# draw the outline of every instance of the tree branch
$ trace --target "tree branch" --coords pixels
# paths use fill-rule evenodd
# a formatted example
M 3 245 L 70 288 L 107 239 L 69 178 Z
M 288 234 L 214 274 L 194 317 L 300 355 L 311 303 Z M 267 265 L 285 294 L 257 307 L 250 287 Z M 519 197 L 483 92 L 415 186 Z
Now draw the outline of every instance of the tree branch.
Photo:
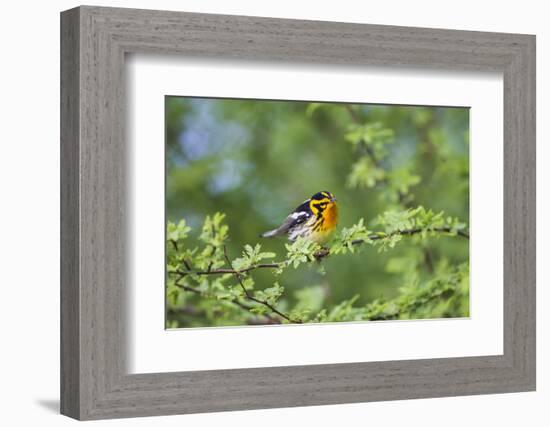
M 185 291 L 189 292 L 194 293 L 202 297 L 206 297 L 205 293 L 200 290 L 190 286 L 182 284 L 179 281 L 185 276 L 181 275 L 180 278 L 175 281 L 174 285 L 179 288 Z M 231 299 L 225 299 L 230 302 L 249 313 L 253 307 L 244 303 L 235 298 Z M 264 322 L 256 321 L 252 324 L 269 324 L 280 323 L 274 318 L 266 314 L 267 315 L 262 316 L 267 320 Z
M 380 163 L 371 147 L 369 145 L 365 144 L 359 146 L 364 148 L 366 153 L 372 162 L 377 168 L 381 168 L 381 167 Z M 349 104 L 345 104 L 345 107 L 352 119 L 356 124 L 361 125 L 362 123 L 357 113 Z
M 206 270 L 200 271 L 188 269 L 185 271 L 178 270 L 170 273 L 179 275 L 181 277 L 189 275 L 208 275 L 231 274 L 235 275 L 239 280 L 247 298 L 253 301 L 256 300 L 244 289 L 240 276 L 245 273 L 258 269 L 277 269 L 286 264 L 286 261 L 256 264 L 239 270 L 234 269 L 227 255 L 225 247 L 224 248 L 224 256 L 230 268 L 223 268 Z M 369 240 L 373 241 L 386 239 L 396 235 L 411 236 L 423 232 L 424 228 L 414 228 L 412 229 L 398 230 L 391 233 L 381 233 L 369 235 L 368 240 L 360 239 L 352 241 L 353 246 L 365 243 Z M 330 255 L 330 249 L 322 248 L 314 255 L 317 260 L 321 259 Z M 427 230 L 439 233 L 450 233 L 454 231 L 450 227 L 445 226 Z M 469 234 L 461 230 L 456 230 L 457 235 L 469 240 Z M 255 301 L 261 304 L 266 305 L 265 302 Z M 285 318 L 284 314 L 282 317 Z
M 398 189 L 396 192 L 398 202 L 406 208 L 412 208 L 412 201 L 407 192 L 404 192 Z M 366 144 L 364 144 L 366 154 L 367 154 L 373 164 L 380 169 L 384 169 L 376 157 L 374 152 L 370 146 Z M 431 274 L 433 272 L 432 255 L 429 248 L 424 248 L 423 251 L 425 263 L 428 270 Z M 433 121 L 433 116 L 428 124 L 423 126 L 422 131 L 422 137 L 431 149 L 430 151 L 433 151 L 433 145 L 430 140 L 428 133 L 428 130 Z M 357 113 L 349 104 L 345 104 L 345 107 L 353 121 L 358 125 L 362 125 L 362 121 Z M 385 184 L 388 184 L 389 181 L 387 176 L 377 182 Z
M 369 237 L 370 240 L 379 240 L 387 238 L 396 235 L 412 235 L 420 233 L 425 230 L 421 228 L 414 228 L 412 229 L 398 230 L 391 233 L 382 235 L 378 234 L 371 234 Z M 438 227 L 431 229 L 426 230 L 428 231 L 432 231 L 444 233 L 449 233 L 453 232 L 452 228 L 447 226 L 442 227 Z M 469 239 L 469 235 L 466 231 L 458 230 L 455 232 L 460 236 L 464 238 Z M 357 244 L 366 242 L 363 240 L 358 240 L 353 242 L 353 244 Z
M 369 158 L 376 168 L 381 169 L 385 171 L 379 160 L 376 156 L 371 146 L 367 144 L 363 144 L 359 146 L 364 148 L 366 154 Z M 361 125 L 362 122 L 356 111 L 348 104 L 345 104 L 345 107 L 352 119 L 357 125 Z M 410 202 L 407 202 L 407 194 L 401 191 L 402 190 L 397 190 L 397 195 L 399 203 L 400 203 L 406 207 L 410 207 Z M 389 180 L 387 176 L 378 181 L 379 183 L 383 183 L 387 184 Z
M 237 279 L 247 299 L 257 303 L 263 305 L 268 308 L 274 313 L 278 315 L 291 323 L 303 323 L 299 320 L 293 320 L 287 315 L 283 313 L 267 301 L 261 300 L 253 296 L 246 288 L 241 278 L 242 272 L 234 270 L 231 262 L 228 256 L 226 247 L 224 244 L 224 255 L 225 259 L 228 264 L 234 275 Z
M 285 262 L 277 262 L 273 263 L 266 263 L 258 264 L 245 268 L 238 270 L 231 268 L 224 268 L 205 270 L 190 270 L 185 272 L 181 271 L 172 272 L 172 273 L 182 275 L 182 276 L 189 275 L 200 275 L 223 274 L 242 274 L 253 270 L 265 268 L 278 268 L 285 264 Z

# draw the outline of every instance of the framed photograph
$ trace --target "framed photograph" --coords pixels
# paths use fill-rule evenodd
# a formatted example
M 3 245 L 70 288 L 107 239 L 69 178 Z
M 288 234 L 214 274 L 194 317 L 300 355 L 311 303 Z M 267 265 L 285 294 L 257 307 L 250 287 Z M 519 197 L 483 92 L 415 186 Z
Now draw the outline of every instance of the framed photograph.
M 82 6 L 61 13 L 61 202 L 61 412 L 82 420 L 524 391 L 535 390 L 535 36 Z
M 166 329 L 193 327 L 289 324 L 409 319 L 454 318 L 469 317 L 469 108 L 387 105 L 248 99 L 191 98 L 172 96 L 166 98 L 166 191 L 167 243 Z

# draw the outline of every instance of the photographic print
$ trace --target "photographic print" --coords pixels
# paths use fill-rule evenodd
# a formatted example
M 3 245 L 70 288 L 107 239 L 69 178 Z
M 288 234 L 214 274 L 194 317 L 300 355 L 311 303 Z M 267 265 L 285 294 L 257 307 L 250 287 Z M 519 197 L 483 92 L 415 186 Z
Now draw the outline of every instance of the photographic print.
M 386 105 L 249 99 L 224 99 L 169 96 L 165 97 L 166 202 L 166 328 L 245 326 L 469 317 L 469 107 Z

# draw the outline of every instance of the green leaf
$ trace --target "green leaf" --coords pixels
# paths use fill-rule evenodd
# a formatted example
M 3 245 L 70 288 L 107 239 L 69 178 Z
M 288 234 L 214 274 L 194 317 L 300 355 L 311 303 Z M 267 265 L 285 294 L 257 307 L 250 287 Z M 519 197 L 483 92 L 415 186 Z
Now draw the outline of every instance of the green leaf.
M 418 211 L 417 209 L 409 209 L 404 211 L 400 211 L 390 210 L 383 213 L 377 218 L 376 223 L 384 227 L 386 233 L 389 234 L 394 232 L 400 230 L 410 229 L 414 227 L 414 218 Z
M 349 252 L 353 253 L 355 249 L 354 241 L 363 241 L 366 243 L 371 243 L 369 237 L 370 233 L 364 225 L 364 219 L 360 219 L 358 223 L 348 228 L 343 228 L 339 234 L 334 240 L 334 243 L 331 248 L 331 253 L 336 254 Z
M 261 245 L 257 244 L 253 247 L 250 245 L 246 244 L 242 253 L 242 257 L 236 259 L 232 261 L 233 268 L 237 270 L 241 270 L 246 269 L 255 265 L 262 263 L 263 260 L 274 258 L 276 254 L 272 252 L 261 252 Z
M 177 225 L 169 221 L 167 224 L 167 240 L 172 241 L 177 243 L 182 240 L 186 239 L 191 228 L 186 225 L 185 219 L 181 219 Z
M 345 139 L 353 145 L 356 146 L 363 144 L 363 145 L 371 147 L 376 150 L 380 150 L 385 144 L 389 144 L 394 142 L 394 134 L 392 130 L 383 126 L 383 124 L 379 122 L 375 122 L 362 125 L 354 124 L 350 125 L 348 131 L 345 136 Z
M 205 243 L 215 248 L 218 248 L 222 246 L 227 238 L 228 232 L 228 226 L 222 223 L 225 217 L 225 214 L 218 212 L 211 216 L 206 216 L 199 239 Z
M 317 243 L 305 238 L 299 237 L 293 242 L 289 244 L 285 244 L 287 252 L 287 263 L 291 265 L 296 269 L 299 265 L 315 260 L 315 253 L 319 251 L 322 247 Z
M 257 290 L 254 295 L 258 300 L 265 301 L 271 305 L 275 305 L 284 292 L 284 287 L 280 286 L 278 282 L 275 282 L 272 286 L 263 290 Z
M 391 170 L 388 175 L 388 182 L 390 183 L 390 187 L 395 191 L 404 194 L 408 194 L 411 187 L 419 184 L 421 180 L 420 176 L 412 173 L 411 172 L 408 167 L 402 167 Z
M 372 188 L 379 182 L 385 180 L 385 171 L 375 165 L 370 157 L 365 156 L 353 164 L 352 169 L 347 178 L 346 185 L 351 188 Z

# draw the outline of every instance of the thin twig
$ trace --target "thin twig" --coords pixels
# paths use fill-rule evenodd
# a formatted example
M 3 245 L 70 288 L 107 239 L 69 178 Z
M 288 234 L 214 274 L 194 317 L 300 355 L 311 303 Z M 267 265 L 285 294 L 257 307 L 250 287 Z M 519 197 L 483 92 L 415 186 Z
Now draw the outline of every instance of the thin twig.
M 177 281 L 174 285 L 179 288 L 186 291 L 194 293 L 201 296 L 205 296 L 204 292 L 200 291 L 200 290 L 187 285 L 182 284 L 178 282 Z M 235 299 L 231 300 L 227 300 L 244 309 L 248 311 L 252 308 L 252 307 L 245 304 Z
M 364 147 L 365 151 L 369 158 L 376 168 L 384 170 L 379 160 L 376 156 L 371 146 L 367 144 L 364 144 L 360 147 Z M 345 107 L 352 119 L 357 125 L 361 125 L 362 122 L 356 111 L 348 104 L 345 104 Z M 409 207 L 410 202 L 407 202 L 407 194 L 401 191 L 402 190 L 397 190 L 398 202 L 406 207 Z M 378 181 L 379 183 L 383 183 L 387 184 L 389 180 L 387 176 Z
M 177 241 L 172 239 L 169 239 L 169 240 L 172 244 L 176 252 L 180 249 L 178 249 Z
M 362 239 L 353 240 L 351 245 L 357 245 L 365 243 L 368 241 L 373 241 L 386 239 L 392 237 L 396 235 L 409 236 L 421 233 L 425 230 L 421 228 L 416 228 L 412 229 L 402 230 L 397 230 L 391 233 L 387 233 L 373 234 L 369 235 L 368 240 Z M 327 256 L 330 255 L 330 250 L 324 248 L 314 254 L 316 261 Z M 453 232 L 451 227 L 446 226 L 442 227 L 434 228 L 427 231 L 431 231 L 443 233 L 449 233 Z M 464 238 L 469 239 L 469 234 L 461 230 L 457 230 L 456 233 Z
M 185 291 L 189 292 L 194 293 L 202 297 L 205 297 L 205 293 L 202 291 L 193 287 L 180 283 L 180 280 L 185 276 L 180 276 L 180 278 L 175 281 L 174 285 L 179 288 Z M 230 302 L 249 313 L 253 307 L 244 303 L 240 301 L 236 298 L 232 299 L 225 300 Z M 266 323 L 269 324 L 277 323 L 277 319 L 275 319 L 267 314 L 263 316 L 266 320 Z M 254 323 L 262 324 L 260 321 Z
M 240 275 L 258 269 L 276 269 L 286 264 L 283 260 L 282 262 L 266 263 L 256 264 L 239 270 L 235 270 L 230 262 L 228 262 L 231 268 L 223 268 L 200 271 L 187 269 L 187 271 L 178 270 L 169 273 L 183 277 L 189 275 L 209 275 L 232 274 L 240 278 Z M 425 230 L 421 228 L 414 228 L 412 229 L 398 230 L 391 233 L 382 233 L 369 235 L 368 239 L 358 239 L 351 242 L 354 246 L 365 243 L 369 241 L 373 241 L 386 239 L 396 235 L 410 236 L 421 233 Z M 314 258 L 318 260 L 330 255 L 330 249 L 322 248 L 314 254 Z M 450 233 L 454 232 L 451 227 L 445 226 L 428 230 L 429 232 L 446 233 Z M 455 234 L 469 240 L 469 234 L 462 230 L 457 230 Z M 224 249 L 224 255 L 228 261 L 226 254 Z
M 247 299 L 248 299 L 264 306 L 270 309 L 270 310 L 286 320 L 292 323 L 303 323 L 299 320 L 293 320 L 287 315 L 283 313 L 267 301 L 261 300 L 253 296 L 246 288 L 241 278 L 242 272 L 234 270 L 231 262 L 228 256 L 225 244 L 223 247 L 225 260 L 228 264 L 234 275 L 237 279 Z
M 364 148 L 366 153 L 372 162 L 377 168 L 381 168 L 381 167 L 380 163 L 371 147 L 369 145 L 365 144 L 360 146 Z M 357 113 L 349 104 L 345 104 L 345 107 L 355 123 L 359 125 L 361 124 L 361 121 Z
M 369 235 L 369 240 L 379 240 L 387 238 L 396 235 L 412 235 L 420 233 L 425 230 L 422 228 L 412 228 L 414 229 L 397 230 L 391 233 L 385 234 L 373 234 Z M 431 231 L 445 233 L 449 233 L 454 232 L 452 228 L 448 226 L 438 227 L 426 231 Z M 467 232 L 460 230 L 456 230 L 456 234 L 464 238 L 469 239 L 469 235 Z M 364 240 L 353 241 L 353 244 L 363 243 Z
M 186 259 L 184 258 L 182 258 L 182 261 L 184 265 L 188 271 L 191 271 L 192 269 L 190 265 Z
M 275 263 L 268 263 L 256 264 L 252 266 L 238 270 L 233 269 L 229 268 L 223 268 L 207 270 L 191 270 L 184 272 L 180 271 L 172 272 L 182 276 L 191 275 L 207 275 L 214 274 L 212 275 L 221 274 L 242 274 L 253 270 L 265 268 L 269 269 L 272 268 L 278 268 L 285 263 L 283 262 L 279 262 Z

